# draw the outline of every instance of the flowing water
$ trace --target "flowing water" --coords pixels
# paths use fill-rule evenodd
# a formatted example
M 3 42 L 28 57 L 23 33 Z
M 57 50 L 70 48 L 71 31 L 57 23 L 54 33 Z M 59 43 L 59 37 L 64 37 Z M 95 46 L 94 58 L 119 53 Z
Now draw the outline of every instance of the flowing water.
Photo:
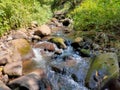
M 47 76 L 48 79 L 52 87 L 52 90 L 89 90 L 85 87 L 84 83 L 85 85 L 85 79 L 87 72 L 87 71 L 89 67 L 89 60 L 80 56 L 77 52 L 74 51 L 70 44 L 71 44 L 70 40 L 60 32 L 59 32 L 54 35 L 59 36 L 64 38 L 68 41 L 67 44 L 68 45 L 67 49 L 62 50 L 62 54 L 59 55 L 54 53 L 54 52 L 45 51 L 44 54 L 40 52 L 43 50 L 39 48 L 33 48 L 33 49 L 35 56 L 33 59 L 34 63 L 35 63 L 33 67 L 32 65 L 31 67 L 36 68 L 42 68 L 46 70 Z M 41 43 L 43 42 L 39 42 L 37 43 Z M 47 41 L 42 41 L 45 42 Z M 71 59 L 73 60 L 68 60 Z M 28 67 L 30 67 L 29 65 Z

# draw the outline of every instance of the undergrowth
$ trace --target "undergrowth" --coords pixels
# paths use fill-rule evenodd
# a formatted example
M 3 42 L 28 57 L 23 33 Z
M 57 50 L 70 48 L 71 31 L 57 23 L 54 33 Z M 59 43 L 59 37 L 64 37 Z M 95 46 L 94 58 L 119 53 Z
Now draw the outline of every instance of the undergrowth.
M 50 1 L 52 0 L 0 0 L 0 35 L 1 35 L 5 32 L 11 29 L 15 29 L 21 27 L 25 27 L 29 25 L 29 23 L 31 23 L 32 21 L 36 21 L 40 24 L 44 24 L 43 23 L 47 22 L 48 19 L 52 17 L 52 14 L 50 6 Z
M 74 20 L 74 26 L 76 30 L 81 30 L 86 31 L 93 30 L 98 31 L 113 30 L 117 29 L 120 30 L 120 0 L 83 0 L 81 4 L 75 8 L 72 12 L 69 13 L 69 17 L 70 15 Z

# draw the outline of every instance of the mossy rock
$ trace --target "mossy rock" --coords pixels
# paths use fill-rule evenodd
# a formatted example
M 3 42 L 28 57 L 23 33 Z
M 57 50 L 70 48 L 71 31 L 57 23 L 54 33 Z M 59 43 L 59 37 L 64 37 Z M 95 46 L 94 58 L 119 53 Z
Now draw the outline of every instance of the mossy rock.
M 66 43 L 65 45 L 65 40 L 63 38 L 59 37 L 54 37 L 50 39 L 50 41 L 56 44 L 58 44 L 56 45 L 60 48 L 64 48 L 63 49 L 67 48 Z
M 90 55 L 90 50 L 88 49 L 81 49 L 80 52 L 81 56 L 85 57 L 89 57 Z
M 24 56 L 31 52 L 31 47 L 27 40 L 23 39 L 16 39 L 11 41 L 14 48 L 15 47 L 17 49 L 21 56 Z
M 99 90 L 101 86 L 101 88 L 110 80 L 116 78 L 119 76 L 119 72 L 118 59 L 116 54 L 114 53 L 105 53 L 101 54 L 95 57 L 92 61 L 86 77 L 86 84 L 89 88 L 93 90 L 93 89 L 98 90 Z

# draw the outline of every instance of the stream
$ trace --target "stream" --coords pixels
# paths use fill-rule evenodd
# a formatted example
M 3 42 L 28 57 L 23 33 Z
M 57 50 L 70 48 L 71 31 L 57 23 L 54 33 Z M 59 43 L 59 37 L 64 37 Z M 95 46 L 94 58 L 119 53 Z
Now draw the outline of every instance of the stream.
M 61 31 L 56 33 L 52 36 L 60 37 L 64 38 L 67 42 L 66 41 L 67 48 L 63 50 L 64 49 L 60 49 L 62 53 L 63 54 L 54 54 L 56 53 L 45 50 L 47 51 L 41 52 L 44 51 L 40 48 L 34 48 L 33 46 L 33 49 L 35 56 L 36 57 L 32 58 L 31 62 L 28 66 L 24 68 L 24 73 L 30 72 L 31 71 L 37 68 L 41 68 L 45 69 L 46 73 L 47 73 L 47 77 L 49 82 L 52 87 L 52 90 L 88 90 L 85 86 L 85 79 L 87 72 L 87 71 L 89 67 L 89 58 L 84 58 L 79 55 L 76 51 L 74 51 L 72 46 L 71 45 L 71 41 L 67 35 L 64 35 Z M 46 90 L 42 86 L 40 90 Z M 41 41 L 43 42 L 37 42 L 39 43 L 43 43 L 48 41 Z M 57 50 L 57 47 L 56 48 Z

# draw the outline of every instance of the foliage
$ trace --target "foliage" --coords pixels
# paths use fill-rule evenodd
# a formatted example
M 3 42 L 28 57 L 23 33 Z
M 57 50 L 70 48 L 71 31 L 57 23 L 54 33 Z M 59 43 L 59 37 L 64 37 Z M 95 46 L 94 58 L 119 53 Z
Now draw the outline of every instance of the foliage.
M 75 29 L 78 30 L 97 30 L 95 31 L 104 30 L 111 30 L 118 27 L 119 25 L 120 27 L 120 0 L 85 0 L 81 3 L 82 4 L 78 6 L 73 10 L 75 11 L 73 11 L 69 14 L 74 20 Z
M 51 6 L 52 10 L 55 11 L 61 10 L 62 11 L 68 11 L 74 8 L 76 8 L 74 7 L 82 1 L 83 0 L 54 0 Z
M 28 24 L 32 21 L 36 21 L 40 24 L 41 24 L 47 21 L 52 15 L 51 8 L 50 10 L 50 5 L 45 3 L 47 2 L 45 1 L 52 1 L 50 0 L 0 0 L 0 35 L 8 30 L 12 29 L 11 28 L 15 29 L 20 27 L 24 27 L 28 26 Z M 40 1 L 44 1 L 44 5 L 43 2 Z

